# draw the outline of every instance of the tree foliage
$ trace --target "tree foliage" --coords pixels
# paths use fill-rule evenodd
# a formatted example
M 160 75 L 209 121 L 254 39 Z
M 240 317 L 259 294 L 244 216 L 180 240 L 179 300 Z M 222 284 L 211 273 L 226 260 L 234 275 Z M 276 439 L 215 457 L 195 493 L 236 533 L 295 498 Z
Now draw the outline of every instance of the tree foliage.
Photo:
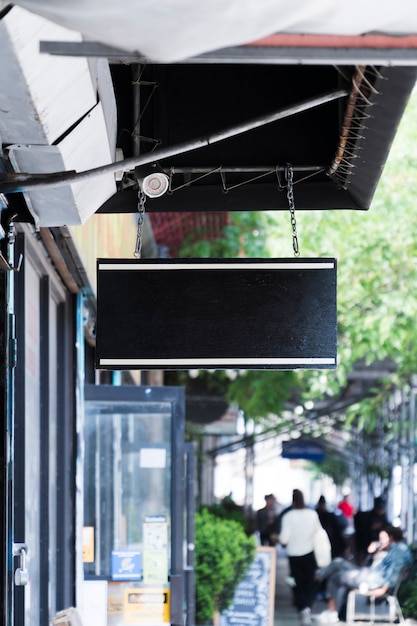
M 201 232 L 191 232 L 180 247 L 180 257 L 219 258 L 235 258 L 244 256 L 252 258 L 268 256 L 268 232 L 273 223 L 273 217 L 266 212 L 261 213 L 248 211 L 246 212 L 230 212 L 228 224 L 224 227 L 220 236 L 211 240 L 206 240 L 203 226 Z
M 347 375 L 358 362 L 369 363 L 388 360 L 395 364 L 397 379 L 391 378 L 390 383 L 404 384 L 417 370 L 416 330 L 417 297 L 413 290 L 417 280 L 417 98 L 416 91 L 410 99 L 369 211 L 310 211 L 296 214 L 301 256 L 306 257 L 336 257 L 338 261 L 338 365 L 337 370 L 281 372 L 244 372 L 228 385 L 228 396 L 239 403 L 248 418 L 261 418 L 272 412 L 278 415 L 287 400 L 294 394 L 304 402 L 339 394 L 346 384 Z M 212 243 L 205 242 L 204 256 L 290 256 L 292 241 L 288 212 L 231 214 L 231 221 L 220 239 Z M 390 388 L 382 384 L 372 395 L 351 409 L 351 416 L 362 415 L 368 428 L 377 420 L 378 403 Z M 185 248 L 185 252 L 199 256 L 198 248 Z M 297 188 L 295 184 L 294 195 L 297 206 Z
M 293 397 L 300 384 L 296 373 L 292 371 L 254 371 L 250 370 L 245 372 L 230 383 L 228 394 L 230 400 L 237 403 L 244 411 L 246 416 L 258 421 L 263 418 L 267 418 L 271 414 L 279 416 L 285 405 L 286 401 Z
M 328 453 L 327 452 L 325 460 L 320 463 L 313 463 L 312 465 L 314 473 L 318 476 L 324 474 L 331 477 L 336 486 L 342 487 L 349 477 L 349 468 L 345 459 L 342 459 L 334 454 Z
M 328 372 L 325 377 L 326 388 L 338 389 L 345 383 L 346 375 L 359 360 L 368 363 L 388 359 L 396 364 L 399 380 L 404 381 L 417 371 L 417 353 L 414 348 L 416 335 L 415 322 L 417 311 L 417 300 L 412 288 L 417 279 L 417 215 L 415 210 L 417 198 L 417 93 L 411 98 L 369 211 L 364 213 L 347 211 L 323 212 L 303 214 L 301 218 L 303 228 L 301 243 L 304 255 L 335 256 L 338 260 L 338 367 L 336 373 Z

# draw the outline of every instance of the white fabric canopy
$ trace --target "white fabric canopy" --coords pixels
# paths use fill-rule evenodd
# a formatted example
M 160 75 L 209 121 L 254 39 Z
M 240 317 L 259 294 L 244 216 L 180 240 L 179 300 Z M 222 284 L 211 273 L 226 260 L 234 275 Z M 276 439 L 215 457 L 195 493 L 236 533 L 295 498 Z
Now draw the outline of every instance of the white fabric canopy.
M 169 62 L 180 60 L 221 48 L 245 44 L 275 33 L 321 34 L 334 35 L 358 35 L 371 32 L 390 34 L 417 34 L 417 0 L 298 0 L 291 2 L 284 0 L 69 0 L 16 0 L 16 4 L 59 24 L 83 34 L 86 38 L 129 51 L 136 51 L 152 60 Z

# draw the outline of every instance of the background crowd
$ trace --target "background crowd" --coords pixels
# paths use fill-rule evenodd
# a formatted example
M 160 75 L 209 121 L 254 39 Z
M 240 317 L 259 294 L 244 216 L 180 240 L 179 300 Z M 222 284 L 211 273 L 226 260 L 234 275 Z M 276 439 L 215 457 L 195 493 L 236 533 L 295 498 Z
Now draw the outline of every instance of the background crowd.
M 333 511 L 328 507 L 325 496 L 321 495 L 315 507 L 305 505 L 303 493 L 294 488 L 291 505 L 285 507 L 278 503 L 273 493 L 265 495 L 265 506 L 256 513 L 256 527 L 261 545 L 270 546 L 280 545 L 284 547 L 288 558 L 290 575 L 286 580 L 293 590 L 294 604 L 299 613 L 301 626 L 311 626 L 311 610 L 316 598 L 320 596 L 327 601 L 327 609 L 317 618 L 326 623 L 335 623 L 346 618 L 346 607 L 348 594 L 351 589 L 365 590 L 376 598 L 382 598 L 392 591 L 405 569 L 410 567 L 412 562 L 411 552 L 405 542 L 402 529 L 393 526 L 387 516 L 386 500 L 382 495 L 375 497 L 372 509 L 365 511 L 355 511 L 350 499 L 350 494 L 346 492 Z

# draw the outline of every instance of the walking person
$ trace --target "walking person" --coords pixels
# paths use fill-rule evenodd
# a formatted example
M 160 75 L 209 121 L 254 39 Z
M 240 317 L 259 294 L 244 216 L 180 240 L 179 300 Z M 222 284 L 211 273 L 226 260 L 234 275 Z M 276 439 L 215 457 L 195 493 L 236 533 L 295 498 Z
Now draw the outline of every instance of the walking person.
M 337 508 L 340 510 L 345 517 L 347 522 L 350 526 L 353 524 L 354 508 L 350 501 L 350 492 L 344 492 L 342 499 L 339 503 Z
M 278 530 L 278 525 L 277 502 L 275 496 L 272 494 L 268 494 L 264 496 L 265 502 L 265 506 L 256 512 L 256 529 L 259 534 L 261 546 L 272 546 L 276 545 L 276 541 Z
M 295 604 L 300 616 L 302 626 L 311 626 L 311 610 L 315 597 L 316 590 L 315 573 L 317 566 L 314 554 L 314 536 L 322 527 L 317 512 L 310 508 L 306 507 L 303 494 L 300 490 L 294 488 L 292 499 L 292 508 L 283 516 L 279 539 L 280 544 L 285 546 L 289 562 L 290 573 L 295 582 L 294 592 Z
M 346 546 L 345 542 L 337 516 L 333 512 L 328 510 L 325 497 L 321 495 L 317 503 L 316 508 L 321 524 L 328 534 L 331 546 L 331 558 L 344 557 Z

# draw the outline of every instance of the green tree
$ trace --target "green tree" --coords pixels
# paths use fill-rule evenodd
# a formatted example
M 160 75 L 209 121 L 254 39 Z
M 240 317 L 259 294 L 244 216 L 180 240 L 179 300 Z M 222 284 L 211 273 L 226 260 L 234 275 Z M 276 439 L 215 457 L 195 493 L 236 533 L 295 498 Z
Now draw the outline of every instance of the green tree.
M 220 237 L 210 240 L 205 239 L 204 227 L 189 234 L 180 249 L 180 256 L 184 257 L 215 258 L 233 258 L 244 256 L 252 258 L 268 256 L 268 232 L 273 223 L 273 216 L 265 212 L 261 213 L 248 211 L 246 212 L 230 212 L 228 224 L 223 229 Z
M 368 429 L 378 420 L 378 407 L 392 386 L 405 384 L 417 370 L 416 330 L 417 298 L 412 289 L 417 281 L 417 92 L 414 91 L 404 115 L 370 209 L 366 212 L 346 211 L 310 211 L 296 214 L 301 256 L 337 257 L 338 263 L 338 365 L 337 370 L 281 372 L 259 371 L 245 372 L 232 381 L 227 381 L 227 396 L 238 402 L 248 418 L 263 418 L 272 413 L 276 415 L 277 430 L 288 425 L 281 415 L 285 402 L 298 400 L 302 403 L 340 394 L 346 385 L 347 375 L 358 362 L 370 363 L 387 360 L 395 364 L 396 374 L 387 382 L 372 389 L 370 396 L 351 408 L 351 417 L 362 415 Z M 231 213 L 231 223 L 217 241 L 203 243 L 204 251 L 192 245 L 184 248 L 184 253 L 206 256 L 238 256 L 287 257 L 292 254 L 291 230 L 288 212 Z M 294 195 L 297 204 L 297 188 L 295 184 Z
M 417 161 L 417 93 L 414 93 L 407 108 L 371 206 L 369 212 L 310 212 L 301 216 L 303 227 L 301 238 L 302 251 L 306 256 L 313 255 L 335 256 L 338 260 L 338 317 L 339 335 L 338 356 L 339 364 L 337 370 L 320 377 L 323 384 L 317 388 L 322 392 L 332 388 L 336 393 L 345 383 L 347 374 L 359 360 L 368 363 L 388 359 L 397 365 L 398 379 L 392 382 L 402 383 L 417 371 L 417 352 L 414 348 L 416 336 L 415 322 L 417 311 L 417 300 L 412 288 L 417 279 L 417 214 L 415 209 L 417 201 L 417 172 L 415 168 Z M 386 394 L 386 388 L 381 387 L 382 394 Z

